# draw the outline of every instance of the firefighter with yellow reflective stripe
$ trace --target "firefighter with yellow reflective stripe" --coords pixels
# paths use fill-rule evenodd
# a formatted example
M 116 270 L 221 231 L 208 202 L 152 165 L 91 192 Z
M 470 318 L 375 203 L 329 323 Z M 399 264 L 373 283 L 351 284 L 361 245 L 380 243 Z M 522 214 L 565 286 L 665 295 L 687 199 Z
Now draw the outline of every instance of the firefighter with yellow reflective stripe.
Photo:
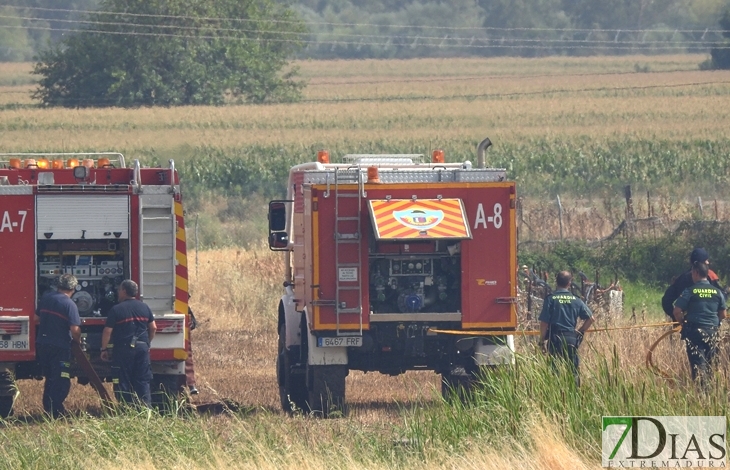
M 556 278 L 557 289 L 545 299 L 541 313 L 539 317 L 541 340 L 544 350 L 554 357 L 562 359 L 571 367 L 577 385 L 579 385 L 579 362 L 578 349 L 584 333 L 593 324 L 593 317 L 592 313 L 585 303 L 568 290 L 572 280 L 572 274 L 568 271 L 560 271 Z M 576 331 L 578 317 L 583 320 L 581 327 Z M 543 346 L 547 341 L 547 347 Z
M 151 407 L 151 397 L 150 382 L 152 377 L 149 348 L 157 330 L 153 314 L 147 305 L 136 299 L 139 293 L 138 285 L 130 279 L 123 281 L 117 290 L 119 303 L 109 310 L 101 342 L 102 351 L 101 356 L 102 360 L 109 361 L 110 345 L 113 345 L 112 362 L 112 373 L 116 398 L 122 403 L 141 404 L 147 407 Z
M 71 341 L 79 342 L 81 334 L 80 325 L 81 323 L 77 305 L 70 299 L 78 283 L 76 278 L 70 274 L 65 274 L 60 276 L 57 282 L 57 290 L 44 295 L 40 300 L 36 312 L 36 320 L 39 324 L 36 341 L 37 358 L 45 378 L 43 397 L 43 406 L 45 411 L 55 419 L 67 413 L 63 403 L 70 392 L 70 375 Z

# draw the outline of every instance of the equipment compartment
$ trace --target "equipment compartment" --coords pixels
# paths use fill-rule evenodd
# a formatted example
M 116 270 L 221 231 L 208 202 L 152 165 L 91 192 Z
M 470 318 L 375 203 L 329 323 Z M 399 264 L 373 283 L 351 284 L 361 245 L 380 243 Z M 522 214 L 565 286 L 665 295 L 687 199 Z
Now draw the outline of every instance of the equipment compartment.
M 60 274 L 73 274 L 79 282 L 71 298 L 76 304 L 82 317 L 105 317 L 108 310 L 117 303 L 117 288 L 124 279 L 130 277 L 128 240 L 124 239 L 113 240 L 68 240 L 38 241 L 38 291 L 39 297 L 55 287 L 55 282 Z

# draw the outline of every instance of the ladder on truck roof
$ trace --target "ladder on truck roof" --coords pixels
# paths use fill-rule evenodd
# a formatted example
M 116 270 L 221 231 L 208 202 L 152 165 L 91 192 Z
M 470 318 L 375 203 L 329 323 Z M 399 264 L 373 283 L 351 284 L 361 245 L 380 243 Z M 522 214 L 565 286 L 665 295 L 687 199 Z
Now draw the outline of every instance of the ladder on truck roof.
M 165 314 L 174 313 L 175 283 L 176 221 L 174 211 L 174 202 L 172 193 L 140 193 L 140 289 L 144 302 L 149 306 L 155 317 Z
M 335 242 L 336 288 L 335 298 L 336 332 L 337 336 L 362 336 L 363 326 L 362 283 L 362 223 L 361 218 L 364 183 L 359 166 L 352 168 L 334 168 L 335 226 L 334 234 Z M 357 314 L 359 321 L 359 331 L 342 331 L 341 326 L 341 318 L 342 314 Z M 344 211 L 341 205 L 347 198 L 357 198 L 357 210 L 355 214 Z M 343 299 L 343 294 L 348 291 L 357 295 L 357 303 L 348 305 Z M 340 185 L 357 183 L 357 194 L 341 191 Z M 352 259 L 352 249 L 356 254 L 356 261 L 344 262 L 343 259 Z M 350 257 L 342 252 L 346 250 L 350 252 Z

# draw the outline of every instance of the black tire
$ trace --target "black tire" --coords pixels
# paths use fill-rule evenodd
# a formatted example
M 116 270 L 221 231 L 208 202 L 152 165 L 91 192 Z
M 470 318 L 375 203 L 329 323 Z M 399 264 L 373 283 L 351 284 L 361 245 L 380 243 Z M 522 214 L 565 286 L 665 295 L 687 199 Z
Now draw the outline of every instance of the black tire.
M 278 350 L 277 361 L 277 379 L 279 387 L 280 400 L 282 408 L 285 412 L 291 413 L 297 410 L 306 410 L 308 397 L 305 374 L 292 374 L 291 369 L 291 354 L 286 350 L 285 339 L 285 324 L 281 324 L 279 332 Z
M 175 407 L 173 406 L 175 402 L 180 400 L 184 394 L 185 375 L 154 374 L 150 385 L 151 391 L 152 406 L 157 409 L 163 411 L 172 411 Z
M 15 399 L 15 396 L 0 396 L 0 418 L 6 419 L 12 415 L 13 407 Z
M 5 419 L 12 415 L 13 408 L 15 400 L 18 395 L 18 389 L 16 384 L 14 371 L 6 369 L 0 372 L 0 418 Z
M 328 418 L 341 417 L 345 415 L 345 380 L 348 370 L 346 365 L 318 365 L 316 366 L 308 366 L 307 373 L 310 385 L 308 402 L 310 411 L 313 415 Z
M 467 375 L 453 374 L 449 372 L 442 373 L 441 390 L 442 396 L 445 400 L 450 402 L 455 399 L 463 401 L 466 400 L 473 389 L 475 380 L 471 374 Z

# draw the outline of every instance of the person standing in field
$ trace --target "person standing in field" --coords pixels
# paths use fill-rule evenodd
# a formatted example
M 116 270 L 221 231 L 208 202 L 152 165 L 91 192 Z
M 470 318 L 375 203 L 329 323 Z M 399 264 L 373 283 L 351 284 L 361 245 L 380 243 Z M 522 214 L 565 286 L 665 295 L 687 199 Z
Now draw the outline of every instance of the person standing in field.
M 141 403 L 147 407 L 151 407 L 151 397 L 150 382 L 152 377 L 149 348 L 156 331 L 156 326 L 153 314 L 147 305 L 136 299 L 139 293 L 138 285 L 130 279 L 122 281 L 118 289 L 119 303 L 109 310 L 102 336 L 101 346 L 102 350 L 101 355 L 102 360 L 112 362 L 112 372 L 115 394 L 121 403 Z M 109 353 L 111 348 L 112 354 L 110 360 Z
M 560 271 L 556 277 L 557 289 L 545 299 L 541 313 L 539 317 L 541 341 L 543 351 L 547 352 L 552 356 L 563 360 L 569 364 L 575 377 L 576 385 L 580 385 L 579 374 L 579 363 L 578 348 L 586 331 L 593 323 L 593 314 L 584 302 L 569 291 L 569 287 L 573 277 L 569 271 Z M 584 320 L 577 331 L 578 318 Z
M 685 290 L 694 284 L 691 269 L 678 276 L 666 290 L 662 298 L 662 307 L 665 313 L 672 321 L 677 321 L 673 316 L 675 302 Z M 715 272 L 709 269 L 709 253 L 703 248 L 698 247 L 693 250 L 690 255 L 690 265 L 693 266 L 697 263 L 708 264 L 707 280 L 715 287 L 723 291 L 719 284 L 719 278 Z
M 35 317 L 38 327 L 36 342 L 37 357 L 45 380 L 42 402 L 45 412 L 55 419 L 67 414 L 63 404 L 70 391 L 70 375 L 71 341 L 79 342 L 81 335 L 80 325 L 81 323 L 78 308 L 71 298 L 78 283 L 76 278 L 70 274 L 62 274 L 57 281 L 57 290 L 44 295 L 40 300 L 37 308 Z
M 675 303 L 673 314 L 674 319 L 682 325 L 681 336 L 685 343 L 693 381 L 699 377 L 702 385 L 706 386 L 712 367 L 719 343 L 719 329 L 720 321 L 726 317 L 726 303 L 725 298 L 720 289 L 712 285 L 708 279 L 709 266 L 703 261 L 696 261 L 691 271 L 694 284 L 683 291 Z

